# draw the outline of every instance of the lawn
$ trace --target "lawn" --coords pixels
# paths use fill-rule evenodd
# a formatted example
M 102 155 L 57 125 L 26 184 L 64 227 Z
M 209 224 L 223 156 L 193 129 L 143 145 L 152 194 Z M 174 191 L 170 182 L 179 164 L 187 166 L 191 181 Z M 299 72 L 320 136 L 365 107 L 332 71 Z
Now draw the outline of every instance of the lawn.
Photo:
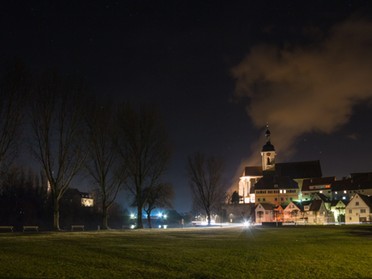
M 171 229 L 163 230 L 157 229 L 116 231 L 45 233 L 0 233 L 0 278 L 372 278 L 372 226 L 331 226 L 309 227 L 256 228 L 221 228 Z

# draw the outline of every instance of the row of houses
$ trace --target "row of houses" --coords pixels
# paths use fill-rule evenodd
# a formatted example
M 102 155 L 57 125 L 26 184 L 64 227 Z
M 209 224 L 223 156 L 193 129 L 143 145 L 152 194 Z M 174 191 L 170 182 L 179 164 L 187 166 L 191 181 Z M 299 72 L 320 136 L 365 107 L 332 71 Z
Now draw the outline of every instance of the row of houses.
M 372 222 L 372 173 L 352 173 L 349 177 L 338 180 L 334 177 L 323 177 L 319 161 L 292 162 L 286 163 L 276 163 L 276 154 L 274 146 L 270 140 L 271 134 L 267 126 L 265 135 L 266 142 L 261 151 L 262 166 L 247 166 L 239 180 L 238 193 L 240 198 L 239 204 L 248 206 L 253 209 L 251 213 L 256 223 L 277 222 L 304 224 L 324 224 L 342 222 L 349 223 Z
M 342 223 L 351 224 L 367 222 L 372 222 L 372 197 L 360 194 L 355 194 L 352 199 L 348 202 L 341 200 L 329 200 L 324 196 L 316 194 L 312 200 L 300 203 L 291 201 L 287 204 L 277 205 L 269 203 L 258 203 L 255 209 L 255 219 L 256 223 L 270 223 L 275 222 L 297 224 L 325 224 Z

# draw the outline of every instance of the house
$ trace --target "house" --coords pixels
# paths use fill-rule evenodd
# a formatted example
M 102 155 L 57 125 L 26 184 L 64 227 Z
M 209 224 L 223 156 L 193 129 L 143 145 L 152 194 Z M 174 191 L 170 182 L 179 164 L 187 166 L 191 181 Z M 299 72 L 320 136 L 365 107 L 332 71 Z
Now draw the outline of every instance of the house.
M 257 203 L 264 202 L 271 203 L 276 205 L 284 203 L 288 203 L 294 200 L 298 199 L 299 190 L 297 182 L 289 177 L 285 176 L 276 176 L 273 172 L 273 174 L 268 173 L 263 176 L 255 185 L 255 199 Z
M 286 223 L 297 223 L 299 219 L 301 216 L 301 212 L 303 211 L 301 205 L 293 202 L 291 202 L 284 208 L 283 213 L 283 221 Z
M 309 202 L 307 202 L 303 203 L 304 209 L 302 215 L 302 220 L 307 224 L 327 224 L 333 222 L 334 222 L 334 217 L 331 211 L 327 210 L 325 202 L 321 199 L 316 199 Z
M 340 222 L 345 222 L 345 209 L 348 202 L 344 200 L 333 200 L 331 203 L 331 211 L 332 211 L 334 216 L 335 222 L 342 223 Z
M 345 209 L 345 223 L 348 224 L 352 223 L 371 222 L 372 220 L 372 196 L 367 196 L 362 194 L 356 193 L 347 205 Z
M 274 210 L 275 206 L 273 204 L 267 203 L 258 203 L 255 209 L 255 217 L 256 223 L 271 222 L 275 221 L 274 220 Z
M 323 194 L 329 198 L 330 199 L 332 198 L 332 194 L 331 187 L 332 183 L 336 180 L 334 176 L 331 177 L 320 177 L 314 178 L 304 179 L 302 186 L 301 193 L 302 195 L 301 200 L 306 201 L 312 200 L 314 195 L 314 194 L 318 193 Z
M 347 201 L 351 200 L 356 193 L 367 195 L 372 195 L 372 173 L 352 173 L 349 177 L 341 180 L 335 181 L 331 183 L 332 199 L 337 200 L 341 199 Z

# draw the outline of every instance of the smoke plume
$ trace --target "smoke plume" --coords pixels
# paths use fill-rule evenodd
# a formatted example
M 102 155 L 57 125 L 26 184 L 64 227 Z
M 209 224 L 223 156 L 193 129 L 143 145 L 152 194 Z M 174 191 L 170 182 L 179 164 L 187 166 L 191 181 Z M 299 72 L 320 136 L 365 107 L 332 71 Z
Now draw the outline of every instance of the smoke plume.
M 372 95 L 372 22 L 365 20 L 349 19 L 348 21 L 335 25 L 327 34 L 322 41 L 308 47 L 300 47 L 280 48 L 269 45 L 259 45 L 251 49 L 247 57 L 232 70 L 233 76 L 236 80 L 236 90 L 235 94 L 238 99 L 242 97 L 249 97 L 250 101 L 246 108 L 248 114 L 256 127 L 263 128 L 268 121 L 276 149 L 282 154 L 287 154 L 293 152 L 292 146 L 297 137 L 305 133 L 316 132 L 330 134 L 348 122 L 353 112 L 353 107 L 357 104 L 371 99 Z M 256 161 L 257 148 L 253 153 Z M 262 145 L 263 141 L 258 144 Z

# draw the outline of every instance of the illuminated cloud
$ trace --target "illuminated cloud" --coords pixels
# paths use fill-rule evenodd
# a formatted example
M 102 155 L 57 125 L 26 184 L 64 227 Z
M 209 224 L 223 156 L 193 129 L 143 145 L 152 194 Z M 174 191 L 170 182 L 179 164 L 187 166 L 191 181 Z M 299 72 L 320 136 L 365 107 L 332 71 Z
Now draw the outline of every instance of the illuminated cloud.
M 333 27 L 327 34 L 321 42 L 308 47 L 291 46 L 290 48 L 280 48 L 268 45 L 260 45 L 252 48 L 246 58 L 232 70 L 233 75 L 236 80 L 236 96 L 238 100 L 248 97 L 250 99 L 247 111 L 255 126 L 262 128 L 269 122 L 274 144 L 279 153 L 287 155 L 293 152 L 292 145 L 297 138 L 304 133 L 319 132 L 328 134 L 333 132 L 349 121 L 354 106 L 359 103 L 370 100 L 372 93 L 372 21 L 351 19 Z M 263 138 L 259 143 L 254 145 L 254 149 L 263 144 Z M 257 148 L 253 156 L 257 160 Z

